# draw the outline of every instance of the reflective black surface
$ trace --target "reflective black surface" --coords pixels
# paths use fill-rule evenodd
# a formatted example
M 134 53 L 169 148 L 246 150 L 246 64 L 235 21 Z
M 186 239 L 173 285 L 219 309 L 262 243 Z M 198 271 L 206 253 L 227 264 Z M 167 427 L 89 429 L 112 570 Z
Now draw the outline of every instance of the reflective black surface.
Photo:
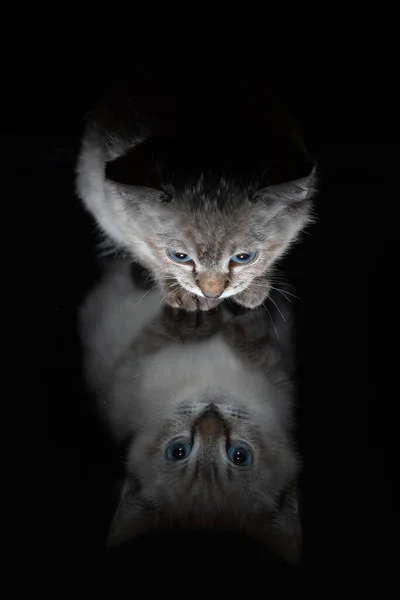
M 395 339 L 394 327 L 396 320 L 395 293 L 391 291 L 395 281 L 395 224 L 385 211 L 375 212 L 368 208 L 380 197 L 390 199 L 395 183 L 383 167 L 370 179 L 372 165 L 367 162 L 354 172 L 351 157 L 333 169 L 330 165 L 342 155 L 339 148 L 325 150 L 323 186 L 318 201 L 319 222 L 288 262 L 288 271 L 300 300 L 296 305 L 296 322 L 299 405 L 299 442 L 305 461 L 304 496 L 307 500 L 305 512 L 305 556 L 317 563 L 322 560 L 317 548 L 324 544 L 328 558 L 333 551 L 333 544 L 340 544 L 343 564 L 351 563 L 354 551 L 370 560 L 372 551 L 376 561 L 391 560 L 390 552 L 383 557 L 375 548 L 388 545 L 397 524 L 394 498 L 396 469 L 393 450 L 396 438 L 394 397 Z M 68 509 L 56 532 L 70 548 L 78 537 L 90 548 L 101 542 L 106 522 L 108 487 L 107 479 L 109 456 L 107 444 L 88 407 L 80 373 L 80 347 L 76 330 L 76 310 L 97 273 L 91 248 L 92 228 L 73 195 L 72 180 L 69 163 L 66 169 L 60 167 L 49 176 L 46 166 L 32 174 L 32 185 L 41 186 L 42 207 L 58 217 L 56 229 L 47 231 L 51 254 L 45 253 L 46 277 L 43 300 L 46 345 L 41 346 L 45 360 L 41 367 L 49 394 L 50 434 L 50 451 L 47 456 L 52 482 Z M 53 188 L 61 183 L 58 200 L 65 208 L 62 215 L 54 209 Z M 371 148 L 371 154 L 387 153 L 390 161 L 391 148 Z M 386 515 L 384 522 L 375 515 Z
M 320 159 L 321 190 L 317 200 L 318 222 L 281 268 L 293 285 L 299 300 L 294 303 L 298 402 L 297 419 L 298 445 L 305 464 L 301 482 L 304 543 L 304 564 L 313 572 L 360 573 L 365 578 L 377 571 L 388 574 L 396 558 L 395 542 L 398 531 L 396 442 L 397 438 L 396 405 L 397 338 L 396 329 L 397 222 L 395 216 L 398 151 L 394 135 L 361 138 L 347 119 L 337 135 L 312 138 L 314 154 Z M 46 543 L 46 558 L 64 567 L 67 556 L 69 568 L 99 555 L 114 506 L 113 488 L 116 476 L 124 469 L 98 418 L 83 383 L 81 347 L 77 330 L 77 309 L 100 275 L 94 256 L 94 228 L 73 194 L 73 171 L 78 135 L 58 136 L 58 126 L 51 125 L 46 138 L 38 125 L 32 134 L 27 127 L 23 134 L 24 153 L 20 154 L 20 137 L 11 130 L 11 143 L 3 136 L 4 162 L 9 174 L 10 192 L 21 202 L 36 198 L 34 229 L 38 242 L 35 252 L 35 286 L 41 302 L 34 320 L 41 325 L 33 354 L 35 368 L 40 375 L 43 402 L 37 429 L 45 448 L 39 469 L 44 475 L 40 490 L 40 520 L 35 525 Z M 136 561 L 153 553 L 152 546 L 144 544 L 130 550 Z M 333 108 L 325 94 L 325 113 Z M 314 122 L 329 121 L 329 116 L 319 117 Z M 87 104 L 75 112 L 82 115 Z M 14 183 L 24 181 L 23 189 Z

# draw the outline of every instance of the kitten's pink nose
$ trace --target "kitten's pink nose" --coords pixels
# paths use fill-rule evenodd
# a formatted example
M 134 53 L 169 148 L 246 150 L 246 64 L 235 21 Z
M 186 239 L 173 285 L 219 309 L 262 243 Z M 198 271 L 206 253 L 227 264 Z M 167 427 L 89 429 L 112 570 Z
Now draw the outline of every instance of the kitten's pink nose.
M 225 425 L 223 420 L 218 410 L 217 410 L 211 406 L 211 407 L 202 414 L 197 421 L 196 426 L 198 433 L 204 438 L 215 438 L 219 437 L 224 433 L 225 429 Z
M 203 294 L 207 298 L 217 298 L 221 296 L 223 292 L 226 288 L 229 282 L 224 275 L 221 276 L 215 275 L 213 276 L 203 276 L 198 278 L 198 284 Z

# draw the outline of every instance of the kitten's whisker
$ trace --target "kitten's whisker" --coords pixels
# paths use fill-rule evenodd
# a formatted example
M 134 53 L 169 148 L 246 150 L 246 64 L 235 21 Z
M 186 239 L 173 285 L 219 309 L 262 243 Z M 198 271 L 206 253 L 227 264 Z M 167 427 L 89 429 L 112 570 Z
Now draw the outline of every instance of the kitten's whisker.
M 154 281 L 154 278 L 152 274 L 150 273 L 148 273 L 145 278 L 145 282 L 147 283 L 151 281 L 155 282 Z M 134 262 L 133 260 L 131 264 L 135 264 L 135 260 Z
M 288 302 L 292 303 L 292 301 L 283 291 L 278 288 L 271 286 L 270 290 L 271 289 L 274 290 L 282 294 Z
M 164 281 L 175 281 L 173 277 L 168 277 L 168 275 L 162 275 L 159 277 L 156 278 Z
M 136 307 L 147 295 L 147 294 L 159 288 L 159 286 L 158 285 L 152 288 L 151 288 L 144 293 L 144 294 L 136 304 Z
M 270 286 L 266 284 L 262 284 L 254 283 L 254 282 L 249 285 L 253 288 L 256 288 L 261 290 L 265 290 L 267 292 L 270 288 Z
M 299 300 L 301 299 L 296 295 L 286 290 L 285 291 L 284 293 L 281 289 L 277 288 L 271 286 L 271 289 L 273 289 L 283 294 L 286 294 L 295 298 Z
M 273 273 L 269 273 L 268 276 L 269 280 L 275 280 L 276 282 L 280 282 L 279 281 L 283 283 L 290 284 L 290 282 L 288 278 L 280 275 L 277 275 Z
M 271 296 L 270 298 L 269 298 L 272 303 L 273 301 L 273 303 L 277 309 L 282 318 L 285 323 L 286 323 L 286 320 L 283 314 L 277 304 L 273 299 Z
M 168 292 L 161 298 L 160 303 L 161 304 L 165 299 L 168 294 L 171 294 L 172 298 L 172 300 L 174 300 L 181 290 L 183 288 L 179 287 L 175 290 L 172 290 L 172 292 Z M 179 282 L 176 282 L 176 284 L 178 284 L 180 286 Z M 170 284 L 173 285 L 175 284 Z
M 264 307 L 268 314 L 270 318 L 271 322 L 276 334 L 277 338 L 278 342 L 279 340 L 279 338 L 278 333 L 272 318 L 271 314 L 269 310 L 265 304 L 262 304 L 263 308 Z
M 256 286 L 260 288 L 264 288 L 268 289 L 269 285 L 269 283 L 268 281 L 264 281 L 261 283 L 258 281 L 254 281 L 254 280 L 249 284 L 252 286 Z

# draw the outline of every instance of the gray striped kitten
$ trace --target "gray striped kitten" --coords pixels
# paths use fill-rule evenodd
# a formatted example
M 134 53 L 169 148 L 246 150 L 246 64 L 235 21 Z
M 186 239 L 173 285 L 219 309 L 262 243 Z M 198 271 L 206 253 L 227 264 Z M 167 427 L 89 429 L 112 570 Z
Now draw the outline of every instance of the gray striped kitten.
M 85 354 L 85 369 L 87 380 L 97 399 L 98 410 L 114 442 L 126 451 L 125 475 L 117 508 L 109 531 L 108 544 L 118 545 L 143 533 L 170 527 L 202 528 L 243 533 L 261 542 L 288 561 L 298 562 L 300 549 L 300 531 L 296 485 L 299 471 L 299 461 L 291 438 L 293 390 L 291 372 L 290 315 L 285 304 L 270 305 L 271 318 L 263 308 L 235 316 L 225 308 L 207 313 L 190 313 L 162 306 L 158 289 L 145 292 L 134 286 L 127 262 L 112 263 L 103 279 L 89 296 L 81 310 L 81 332 Z
M 230 297 L 245 308 L 259 307 L 268 296 L 271 284 L 270 277 L 277 260 L 284 255 L 310 220 L 311 200 L 315 187 L 315 170 L 290 119 L 268 95 L 248 88 L 197 98 L 195 93 L 184 98 L 153 88 L 146 94 L 123 89 L 111 94 L 101 102 L 91 116 L 83 138 L 77 166 L 77 193 L 104 233 L 115 246 L 128 252 L 132 258 L 150 271 L 168 305 L 189 310 L 207 310 L 216 306 L 224 299 Z

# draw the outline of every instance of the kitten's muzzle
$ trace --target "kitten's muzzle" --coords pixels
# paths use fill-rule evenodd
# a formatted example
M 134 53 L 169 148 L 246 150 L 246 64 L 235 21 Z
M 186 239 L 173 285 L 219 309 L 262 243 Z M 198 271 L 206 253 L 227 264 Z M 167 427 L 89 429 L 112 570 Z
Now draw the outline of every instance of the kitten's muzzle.
M 201 291 L 206 298 L 219 298 L 222 294 L 229 284 L 229 280 L 227 280 L 225 276 L 215 276 L 211 277 L 207 277 L 199 278 L 197 283 Z
M 223 435 L 226 426 L 224 421 L 220 413 L 212 403 L 199 417 L 196 422 L 195 428 L 202 438 L 217 438 Z

